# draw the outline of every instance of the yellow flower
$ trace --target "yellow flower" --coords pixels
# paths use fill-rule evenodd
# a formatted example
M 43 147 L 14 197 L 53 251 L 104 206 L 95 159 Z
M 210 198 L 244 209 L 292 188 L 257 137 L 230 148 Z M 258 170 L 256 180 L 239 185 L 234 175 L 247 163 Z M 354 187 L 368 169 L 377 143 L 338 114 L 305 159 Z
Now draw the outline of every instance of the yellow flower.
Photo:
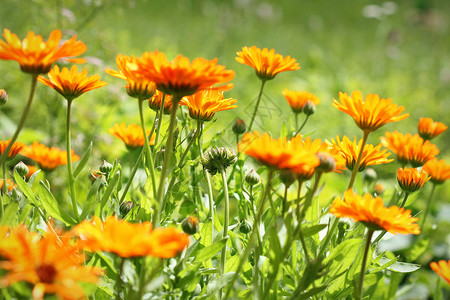
M 320 163 L 315 151 L 302 147 L 302 138 L 300 135 L 288 141 L 286 138 L 272 139 L 267 132 L 260 135 L 256 130 L 252 133 L 246 133 L 238 145 L 238 151 L 246 154 L 256 159 L 266 166 L 280 170 L 289 170 L 297 175 L 307 178 L 312 176 L 315 169 Z
M 77 56 L 85 52 L 87 48 L 85 44 L 80 41 L 76 41 L 76 36 L 75 36 L 61 44 L 62 34 L 60 30 L 56 30 L 52 31 L 47 42 L 44 42 L 42 36 L 36 35 L 31 30 L 22 42 L 16 35 L 11 33 L 9 29 L 4 29 L 4 35 L 5 41 L 0 40 L 0 59 L 17 61 L 20 65 L 21 70 L 26 73 L 41 74 L 49 72 L 53 63 L 60 59 L 70 57 Z M 71 59 L 72 62 L 81 62 L 84 60 L 78 59 Z
M 419 134 L 422 138 L 426 140 L 430 140 L 437 136 L 441 134 L 449 128 L 444 124 L 440 122 L 435 122 L 430 118 L 420 118 L 418 126 L 418 130 Z
M 332 143 L 328 142 L 330 146 L 336 151 L 338 151 L 345 160 L 348 169 L 353 170 L 353 168 L 356 163 L 358 154 L 361 148 L 362 140 L 357 143 L 355 138 L 353 142 L 346 136 L 343 137 L 342 142 L 337 135 L 336 140 L 332 139 Z M 381 143 L 375 147 L 370 144 L 365 144 L 363 152 L 361 161 L 359 166 L 358 171 L 359 172 L 363 171 L 366 167 L 372 165 L 377 165 L 391 162 L 394 160 L 386 158 L 391 154 L 385 150 L 381 151 Z
M 431 262 L 430 265 L 431 269 L 437 273 L 440 276 L 446 280 L 449 285 L 450 283 L 450 261 L 449 261 L 442 260 L 437 263 L 435 262 Z
M 114 126 L 109 129 L 109 133 L 117 137 L 123 141 L 127 147 L 131 148 L 135 148 L 144 146 L 145 142 L 145 138 L 143 132 L 142 126 L 135 124 L 131 124 L 127 126 L 124 122 L 120 124 L 114 124 Z M 155 141 L 155 134 L 153 134 L 149 142 L 150 145 L 154 145 Z M 147 134 L 150 134 L 150 130 L 146 129 Z
M 363 196 L 354 193 L 351 188 L 344 193 L 344 199 L 337 197 L 330 206 L 330 213 L 331 213 L 338 217 L 346 217 L 362 223 L 373 230 L 385 230 L 394 234 L 420 234 L 420 227 L 415 223 L 418 219 L 411 216 L 411 211 L 395 206 L 388 208 L 384 206 L 383 200 L 379 197 L 374 198 L 368 193 Z
M 427 174 L 431 176 L 431 182 L 435 183 L 436 184 L 441 184 L 447 180 L 450 179 L 450 165 L 449 165 L 443 160 L 438 161 L 438 158 L 434 158 L 425 163 L 423 167 L 423 169 Z
M 215 113 L 221 111 L 225 110 L 229 110 L 237 107 L 237 105 L 232 105 L 238 101 L 231 98 L 224 99 L 223 92 L 216 89 L 204 89 L 190 96 L 185 97 L 180 101 L 180 105 L 184 105 L 188 106 L 190 117 L 197 120 L 202 121 L 210 121 L 213 117 Z
M 306 101 L 311 101 L 316 105 L 320 103 L 320 99 L 316 96 L 311 93 L 304 91 L 290 91 L 292 90 L 285 89 L 284 91 L 283 89 L 283 94 L 286 100 L 295 114 L 300 113 L 304 110 L 303 109 L 304 105 L 308 102 Z
M 59 148 L 52 147 L 50 148 L 46 147 L 46 146 L 35 141 L 31 146 L 26 146 L 21 153 L 23 155 L 37 162 L 41 169 L 48 172 L 53 170 L 59 166 L 67 164 L 67 151 L 63 151 Z M 79 160 L 79 156 L 76 155 L 72 149 L 72 162 Z
M 427 177 L 427 175 L 422 169 L 420 172 L 415 168 L 400 168 L 397 172 L 397 180 L 402 190 L 408 193 L 411 193 L 416 191 L 422 187 L 426 181 L 430 180 L 430 177 Z
M 26 146 L 24 143 L 18 142 L 14 142 L 9 152 L 8 157 L 10 159 L 14 158 L 18 153 L 22 151 L 22 149 Z M 2 140 L 4 141 L 0 141 L 0 155 L 3 154 L 3 153 L 9 145 L 9 144 L 11 140 Z
M 333 99 L 333 106 L 352 117 L 359 128 L 361 128 L 366 134 L 376 130 L 389 122 L 396 122 L 407 118 L 409 114 L 400 115 L 403 111 L 405 107 L 392 104 L 391 98 L 385 99 L 381 98 L 376 94 L 369 94 L 368 93 L 364 101 L 361 91 L 354 91 L 351 96 L 341 92 L 339 94 L 340 104 L 337 100 Z
M 433 144 L 428 141 L 424 141 L 418 134 L 413 135 L 409 134 L 404 135 L 398 131 L 390 132 L 385 132 L 385 137 L 381 137 L 381 142 L 383 146 L 387 148 L 396 154 L 400 163 L 405 164 L 408 162 L 410 163 L 412 167 L 420 167 L 439 153 L 439 149 Z
M 88 299 L 84 291 L 78 281 L 96 283 L 101 272 L 99 269 L 84 266 L 84 256 L 72 241 L 71 237 L 63 233 L 59 236 L 54 232 L 46 233 L 43 237 L 39 234 L 34 232 L 30 232 L 23 226 L 8 230 L 0 229 L 0 255 L 2 259 L 0 262 L 0 268 L 7 272 L 4 276 L 0 278 L 0 286 L 5 287 L 18 282 L 24 281 L 29 283 L 33 286 L 32 295 L 33 299 L 44 299 L 44 295 L 55 295 L 60 299 Z
M 162 98 L 163 100 L 164 93 L 158 90 L 156 90 L 155 94 L 149 99 L 148 104 L 150 108 L 156 112 L 161 108 Z M 164 100 L 164 104 L 163 113 L 167 115 L 169 115 L 171 112 L 173 108 L 172 98 L 174 98 L 170 95 L 166 94 Z
M 169 258 L 178 255 L 189 243 L 189 239 L 187 235 L 173 228 L 160 228 L 153 230 L 151 223 L 147 222 L 133 224 L 109 215 L 103 223 L 98 217 L 93 217 L 92 221 L 84 221 L 78 225 L 73 229 L 73 233 L 79 236 L 81 245 L 90 251 L 100 251 L 111 252 L 123 257 L 129 257 L 152 256 L 163 258 Z
M 299 63 L 293 58 L 289 56 L 283 57 L 282 55 L 275 53 L 275 49 L 268 50 L 267 48 L 261 49 L 255 46 L 249 47 L 243 47 L 241 51 L 237 52 L 237 57 L 235 58 L 237 62 L 247 65 L 255 69 L 257 76 L 262 80 L 270 80 L 274 78 L 278 73 L 286 71 L 294 71 L 300 69 Z
M 40 82 L 54 89 L 59 93 L 66 99 L 70 101 L 78 97 L 84 93 L 104 86 L 108 83 L 100 80 L 100 75 L 87 76 L 87 71 L 86 67 L 80 74 L 75 64 L 70 70 L 70 72 L 68 68 L 64 68 L 60 71 L 58 66 L 55 66 L 48 74 L 49 80 L 42 76 L 39 76 L 38 79 Z
M 108 68 L 104 71 L 113 76 L 127 81 L 126 89 L 129 96 L 140 99 L 148 99 L 152 97 L 155 93 L 156 87 L 155 83 L 144 78 L 142 76 L 135 72 L 137 69 L 136 59 L 134 56 L 130 56 L 118 54 L 116 58 L 116 63 L 120 71 L 111 70 L 113 69 Z
M 177 101 L 186 96 L 191 95 L 202 89 L 210 87 L 216 84 L 224 83 L 233 79 L 234 75 L 234 71 L 226 70 L 224 66 L 217 64 L 217 58 L 212 60 L 207 60 L 203 58 L 195 58 L 192 62 L 186 57 L 179 55 L 172 61 L 168 61 L 165 54 L 156 50 L 155 52 L 147 52 L 137 59 L 138 68 L 137 72 L 148 80 L 156 83 L 158 90 L 176 97 Z

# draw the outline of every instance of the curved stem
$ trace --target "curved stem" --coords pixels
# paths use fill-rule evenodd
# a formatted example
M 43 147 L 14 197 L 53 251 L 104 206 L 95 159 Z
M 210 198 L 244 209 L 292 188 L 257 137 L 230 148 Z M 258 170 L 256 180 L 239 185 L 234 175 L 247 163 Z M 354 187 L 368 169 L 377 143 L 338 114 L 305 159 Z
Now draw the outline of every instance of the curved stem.
M 254 122 L 259 105 L 262 98 L 263 91 L 266 80 L 262 80 L 261 86 L 257 100 L 254 111 L 253 112 L 251 120 L 247 131 L 250 132 L 252 128 L 252 126 Z
M 160 134 L 161 125 L 162 123 L 162 119 L 164 108 L 164 106 L 166 94 L 164 92 L 162 99 L 160 108 L 158 112 L 159 115 L 158 120 L 156 132 L 155 143 L 155 147 L 158 143 Z
M 152 182 L 152 188 L 154 198 L 156 195 L 156 181 L 154 164 L 153 163 L 152 152 L 150 148 L 149 141 L 146 130 L 143 113 L 143 103 L 144 99 L 139 99 L 138 101 L 139 105 L 139 109 L 141 124 L 142 130 L 143 128 L 144 140 L 144 149 L 146 156 L 146 160 L 148 161 L 149 165 L 149 170 Z
M 157 199 L 158 206 L 155 210 L 154 218 L 153 219 L 153 223 L 155 227 L 159 227 L 160 223 L 160 216 L 161 210 L 164 205 L 164 190 L 167 172 L 169 167 L 173 149 L 173 145 L 174 129 L 176 126 L 176 114 L 178 106 L 179 99 L 173 98 L 173 108 L 170 117 L 170 121 L 168 129 L 168 138 L 166 144 L 163 163 L 160 176 L 160 181 L 156 199 Z
M 358 157 L 354 166 L 353 165 L 353 169 L 350 181 L 347 190 L 352 188 L 357 174 L 359 169 L 360 164 L 362 159 L 364 147 L 366 143 L 368 138 L 369 132 L 364 132 L 364 134 L 362 144 L 359 152 Z
M 294 136 L 298 134 L 299 132 L 300 134 L 300 132 L 306 124 L 310 116 L 311 115 L 307 115 L 305 119 L 300 127 L 296 132 Z
M 143 147 L 139 155 L 138 159 L 135 164 L 130 174 L 130 176 L 126 186 L 124 190 L 120 199 L 119 204 L 121 204 L 124 200 L 127 193 L 132 183 L 134 177 L 141 162 L 144 155 L 144 149 Z
M 400 208 L 404 207 L 408 198 L 410 193 L 406 192 L 405 191 L 405 196 L 400 206 L 398 207 Z
M 221 169 L 221 174 L 223 182 L 224 193 L 225 197 L 224 219 L 223 234 L 223 238 L 227 237 L 228 236 L 229 216 L 229 202 L 228 187 L 226 173 L 223 167 Z M 220 270 L 221 268 L 221 274 L 224 274 L 225 269 L 226 253 L 226 244 L 225 246 L 222 250 L 221 259 Z
M 6 149 L 5 149 L 0 157 L 0 164 L 2 165 L 6 163 L 6 160 L 10 151 L 12 146 L 17 139 L 22 129 L 31 106 L 35 92 L 37 81 L 38 74 L 32 74 L 32 78 L 30 92 L 29 97 L 27 103 L 17 127 L 15 132 L 11 140 Z
M 365 247 L 364 254 L 361 267 L 361 272 L 360 272 L 358 289 L 357 298 L 355 299 L 359 300 L 362 299 L 363 293 L 363 284 L 365 275 L 366 265 L 366 264 L 371 243 L 371 239 L 373 235 L 374 231 L 369 229 L 368 233 L 367 234 L 366 246 Z
M 285 185 L 284 195 L 282 205 L 282 216 L 284 216 L 287 210 L 287 197 L 289 186 L 287 185 Z
M 435 190 L 436 184 L 433 184 L 433 186 L 430 194 L 427 200 L 425 211 L 419 227 L 422 228 L 425 224 L 425 222 L 429 214 L 431 207 L 432 198 Z
M 207 183 L 208 189 L 209 206 L 210 212 L 210 217 L 212 222 L 212 226 L 214 229 L 214 205 L 212 187 L 210 174 L 208 172 L 204 172 Z M 200 129 L 198 137 L 198 144 L 201 158 L 203 156 L 202 139 L 202 124 L 204 124 L 200 121 L 198 121 L 199 127 Z
M 77 206 L 76 193 L 74 185 L 74 182 L 72 166 L 72 160 L 71 137 L 71 110 L 72 100 L 68 100 L 67 108 L 66 129 L 66 144 L 67 160 L 68 172 L 70 192 L 70 197 L 71 199 L 73 212 L 75 220 L 79 221 L 78 209 Z

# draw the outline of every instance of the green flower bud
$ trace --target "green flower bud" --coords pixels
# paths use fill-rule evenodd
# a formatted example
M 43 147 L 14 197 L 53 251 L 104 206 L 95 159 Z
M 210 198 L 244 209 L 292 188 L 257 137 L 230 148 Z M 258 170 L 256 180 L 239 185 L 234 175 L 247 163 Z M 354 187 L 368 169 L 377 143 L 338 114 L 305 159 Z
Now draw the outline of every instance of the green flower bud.
M 367 168 L 363 174 L 363 180 L 369 184 L 377 180 L 377 174 L 375 170 L 371 168 Z
M 119 209 L 121 214 L 123 218 L 124 217 L 137 205 L 132 201 L 126 201 L 122 202 Z
M 219 148 L 213 147 L 202 156 L 201 162 L 204 168 L 212 175 L 214 175 L 222 170 L 226 171 L 226 168 L 233 164 L 237 161 L 237 156 L 235 152 L 232 148 L 224 147 Z
M 237 118 L 232 126 L 232 131 L 237 135 L 238 135 L 242 134 L 246 132 L 246 125 L 244 120 Z
M 161 168 L 164 160 L 165 148 L 166 147 L 162 147 L 156 154 L 155 163 L 155 168 Z
M 0 89 L 0 105 L 3 105 L 7 103 L 8 97 L 8 96 L 5 90 L 4 89 Z
M 254 185 L 258 184 L 261 180 L 261 179 L 258 173 L 253 169 L 252 168 L 245 176 L 245 181 L 250 185 Z
M 313 101 L 309 100 L 308 100 L 303 107 L 303 113 L 304 113 L 309 116 L 310 115 L 314 114 L 316 111 L 316 106 Z
M 279 176 L 282 183 L 284 184 L 288 187 L 294 183 L 297 178 L 296 174 L 288 170 L 282 170 L 281 172 L 280 170 Z
M 325 152 L 320 152 L 315 155 L 319 158 L 320 163 L 318 167 L 316 167 L 316 170 L 327 173 L 333 171 L 336 167 L 336 161 L 334 157 L 329 153 Z
M 23 196 L 21 192 L 19 191 L 14 187 L 11 193 L 11 198 L 16 201 L 20 201 L 21 200 Z
M 242 233 L 246 234 L 250 233 L 252 229 L 252 225 L 245 219 L 244 219 L 240 222 L 239 227 L 239 231 Z
M 103 160 L 103 161 L 99 168 L 100 171 L 105 174 L 109 174 L 111 171 L 113 167 L 113 165 L 109 163 L 105 160 Z
M 181 224 L 182 228 L 182 230 L 186 233 L 190 235 L 197 233 L 199 230 L 199 225 L 198 218 L 193 216 L 189 216 L 183 220 Z
M 14 167 L 14 171 L 18 173 L 21 177 L 25 177 L 28 173 L 29 172 L 29 168 L 21 161 Z

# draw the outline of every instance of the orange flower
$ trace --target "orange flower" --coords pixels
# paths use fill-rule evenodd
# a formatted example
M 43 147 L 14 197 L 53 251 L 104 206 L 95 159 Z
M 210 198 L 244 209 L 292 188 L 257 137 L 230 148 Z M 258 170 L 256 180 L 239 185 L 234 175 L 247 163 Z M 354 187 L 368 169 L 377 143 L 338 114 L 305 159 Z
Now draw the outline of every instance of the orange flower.
M 26 145 L 24 143 L 18 142 L 14 142 L 9 152 L 8 157 L 10 159 L 14 158 Z M 2 140 L 4 141 L 0 141 L 0 155 L 3 154 L 3 153 L 9 145 L 9 144 L 11 140 Z
M 85 221 L 74 227 L 73 232 L 80 237 L 80 244 L 90 251 L 99 251 L 112 252 L 122 257 L 129 257 L 152 256 L 163 258 L 169 258 L 178 255 L 189 243 L 188 235 L 184 234 L 173 228 L 160 228 L 153 230 L 151 223 L 145 222 L 138 224 L 133 224 L 109 215 L 103 223 L 98 217 L 93 217 L 92 221 Z
M 148 99 L 152 97 L 155 93 L 156 87 L 155 83 L 144 78 L 142 76 L 135 72 L 137 69 L 136 59 L 134 56 L 130 56 L 118 54 L 116 58 L 116 62 L 119 69 L 119 71 L 112 70 L 108 67 L 105 71 L 109 74 L 115 77 L 126 80 L 128 84 L 125 86 L 129 96 L 140 99 Z
M 49 80 L 42 76 L 39 76 L 38 79 L 40 82 L 54 89 L 59 93 L 66 99 L 70 101 L 82 95 L 84 93 L 104 86 L 108 83 L 100 80 L 100 75 L 95 75 L 88 77 L 86 67 L 80 74 L 75 64 L 70 70 L 70 72 L 68 68 L 64 68 L 60 71 L 58 66 L 55 66 L 48 74 Z
M 92 283 L 96 283 L 101 272 L 100 270 L 84 266 L 84 256 L 74 244 L 71 237 L 67 235 L 63 236 L 57 236 L 55 232 L 48 233 L 42 237 L 40 234 L 28 231 L 24 225 L 20 227 L 10 229 L 9 232 L 0 229 L 0 255 L 3 259 L 0 262 L 0 268 L 8 272 L 0 280 L 0 286 L 5 287 L 20 281 L 25 281 L 33 285 L 32 295 L 33 299 L 44 299 L 44 295 L 50 294 L 54 294 L 61 299 L 85 299 L 87 298 L 83 289 L 78 282 L 80 281 Z
M 10 192 L 12 192 L 14 188 L 17 188 L 17 186 L 12 180 L 8 178 L 7 180 L 6 178 L 6 182 L 7 190 Z M 2 190 L 4 185 L 5 179 L 0 179 L 0 190 Z
M 217 59 L 209 60 L 202 58 L 195 58 L 192 62 L 186 57 L 179 55 L 172 61 L 168 61 L 165 54 L 156 50 L 155 52 L 146 52 L 137 60 L 138 68 L 138 72 L 145 78 L 150 81 L 154 81 L 160 91 L 173 96 L 178 100 L 185 96 L 193 94 L 202 89 L 218 84 L 230 81 L 234 76 L 234 71 L 226 70 L 224 66 L 217 64 Z
M 400 168 L 397 172 L 397 180 L 401 189 L 407 193 L 411 193 L 416 191 L 421 188 L 424 184 L 426 182 L 430 179 L 422 169 L 420 172 L 415 168 Z
M 403 164 L 410 163 L 412 167 L 420 167 L 439 153 L 439 149 L 433 144 L 428 141 L 424 141 L 418 134 L 413 135 L 409 134 L 404 135 L 398 131 L 390 132 L 385 132 L 385 137 L 381 137 L 381 142 L 383 146 L 389 149 L 396 154 L 399 161 Z
M 76 36 L 75 36 L 61 44 L 62 34 L 60 30 L 56 30 L 52 31 L 47 42 L 44 42 L 42 36 L 36 35 L 31 30 L 22 42 L 16 35 L 11 33 L 9 29 L 4 29 L 4 35 L 5 41 L 0 40 L 0 59 L 10 60 L 14 60 L 18 62 L 22 71 L 28 73 L 39 74 L 48 73 L 53 63 L 62 58 L 77 56 L 85 52 L 87 48 L 85 44 L 80 41 L 76 41 Z M 85 61 L 80 59 L 71 59 L 72 62 L 80 62 Z
M 117 137 L 123 141 L 127 147 L 131 148 L 135 148 L 144 146 L 145 142 L 145 138 L 143 132 L 142 126 L 135 124 L 127 125 L 124 123 L 119 124 L 115 124 L 112 128 L 109 129 L 109 133 Z M 153 134 L 149 142 L 150 145 L 154 145 L 155 141 L 155 134 Z M 146 129 L 147 135 L 150 135 L 150 130 Z
M 357 143 L 355 138 L 353 142 L 345 135 L 341 141 L 338 135 L 336 138 L 336 142 L 332 138 L 332 143 L 328 142 L 330 146 L 335 150 L 339 152 L 346 162 L 346 165 L 348 169 L 352 170 L 356 162 L 358 154 L 361 148 L 362 140 Z M 394 160 L 386 158 L 391 154 L 385 150 L 381 151 L 381 143 L 375 147 L 370 144 L 365 144 L 360 165 L 358 171 L 359 172 L 363 171 L 366 167 L 372 165 L 377 165 L 391 162 Z
M 320 103 L 320 99 L 316 96 L 311 93 L 304 91 L 298 92 L 300 91 L 293 91 L 286 89 L 282 92 L 286 100 L 295 114 L 300 113 L 304 110 L 303 109 L 304 105 L 308 102 L 306 101 L 311 101 L 316 105 Z
M 237 105 L 232 105 L 238 101 L 231 98 L 224 99 L 223 92 L 216 89 L 204 89 L 190 96 L 185 97 L 180 101 L 180 105 L 184 105 L 188 106 L 190 117 L 197 120 L 202 121 L 210 121 L 213 117 L 215 113 L 221 111 L 225 110 L 229 110 L 237 107 Z
M 29 170 L 27 175 L 26 176 L 27 179 L 29 179 L 33 174 L 39 170 L 40 169 L 34 166 L 26 165 L 28 167 L 28 171 Z
M 252 133 L 246 133 L 238 144 L 238 151 L 246 154 L 256 159 L 266 166 L 280 170 L 289 170 L 298 175 L 301 175 L 305 177 L 311 177 L 315 169 L 319 164 L 319 160 L 316 156 L 316 152 L 302 146 L 303 141 L 301 135 L 295 137 L 288 141 L 286 138 L 272 139 L 267 133 L 259 134 L 256 130 Z
M 441 184 L 447 180 L 450 179 L 450 165 L 449 165 L 443 160 L 438 161 L 437 157 L 430 160 L 423 166 L 423 169 L 427 174 L 431 176 L 431 182 L 435 183 L 436 184 Z
M 53 170 L 59 166 L 67 164 L 67 151 L 63 151 L 59 148 L 52 147 L 50 148 L 46 147 L 46 146 L 35 141 L 32 145 L 24 148 L 21 154 L 37 162 L 41 169 L 48 172 Z M 72 162 L 79 160 L 79 156 L 76 155 L 72 149 Z
M 404 234 L 420 234 L 420 227 L 415 223 L 418 219 L 411 216 L 411 211 L 395 206 L 388 208 L 384 206 L 383 201 L 380 197 L 372 198 L 372 196 L 368 193 L 363 196 L 354 193 L 351 188 L 344 193 L 344 199 L 337 197 L 330 206 L 330 212 L 338 217 L 346 217 L 362 223 L 372 230 L 385 230 L 391 233 L 395 234 L 399 233 Z
M 340 104 L 337 100 L 333 99 L 333 106 L 352 117 L 359 128 L 361 128 L 366 134 L 376 130 L 389 122 L 396 122 L 407 118 L 409 114 L 400 115 L 403 111 L 405 107 L 392 104 L 392 99 L 380 99 L 379 95 L 375 94 L 369 94 L 368 93 L 364 101 L 361 91 L 354 91 L 351 96 L 341 92 L 339 94 Z
M 442 260 L 437 263 L 435 262 L 431 262 L 430 265 L 431 269 L 437 273 L 440 276 L 446 280 L 449 285 L 450 283 L 450 261 L 449 261 Z
M 241 51 L 237 52 L 238 57 L 235 58 L 237 62 L 247 65 L 255 69 L 257 76 L 262 80 L 270 80 L 274 78 L 278 73 L 286 71 L 294 71 L 300 69 L 299 63 L 293 58 L 289 56 L 283 57 L 282 55 L 275 53 L 275 49 L 268 50 L 267 48 L 261 49 L 255 46 L 249 47 L 243 47 Z
M 161 107 L 161 105 L 164 94 L 160 91 L 156 90 L 155 94 L 149 100 L 148 104 L 150 108 L 156 112 L 157 110 L 158 112 Z M 172 96 L 167 94 L 165 95 L 163 113 L 167 115 L 171 113 L 172 109 L 173 109 Z
M 430 118 L 420 118 L 418 126 L 419 135 L 424 139 L 426 140 L 430 140 L 437 136 L 441 134 L 449 128 L 444 124 L 440 122 L 435 122 Z

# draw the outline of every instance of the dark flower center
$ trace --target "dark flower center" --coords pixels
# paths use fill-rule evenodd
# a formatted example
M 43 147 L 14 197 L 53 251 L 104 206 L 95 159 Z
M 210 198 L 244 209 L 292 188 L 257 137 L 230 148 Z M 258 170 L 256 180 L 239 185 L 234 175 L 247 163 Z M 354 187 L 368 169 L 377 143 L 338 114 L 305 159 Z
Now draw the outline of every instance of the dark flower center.
M 44 265 L 46 264 L 39 266 L 36 270 L 36 272 L 41 282 L 46 283 L 50 283 L 54 282 L 55 276 L 56 278 L 57 271 L 53 265 Z

